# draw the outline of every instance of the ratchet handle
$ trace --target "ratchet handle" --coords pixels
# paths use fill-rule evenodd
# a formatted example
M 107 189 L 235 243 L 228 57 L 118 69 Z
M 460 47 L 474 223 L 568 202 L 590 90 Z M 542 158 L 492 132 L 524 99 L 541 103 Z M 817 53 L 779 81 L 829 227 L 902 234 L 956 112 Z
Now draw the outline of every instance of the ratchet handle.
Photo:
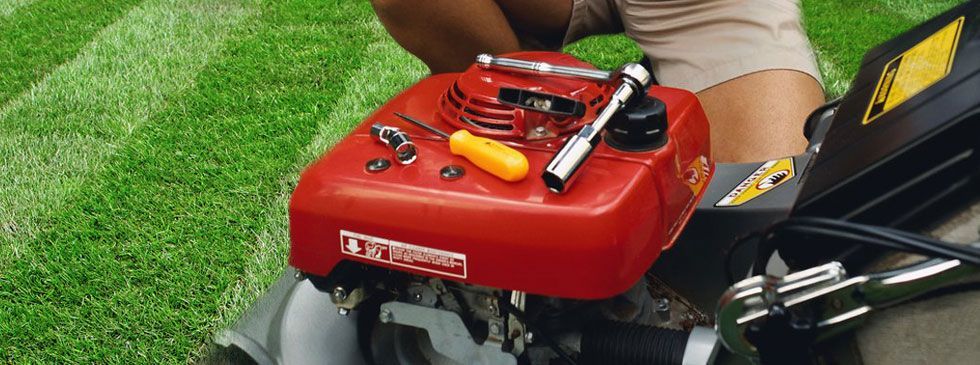
M 496 69 L 505 71 L 537 75 L 554 76 L 577 78 L 605 82 L 613 80 L 614 76 L 612 72 L 600 70 L 554 65 L 543 62 L 535 62 L 509 58 L 497 57 L 487 54 L 479 54 L 476 59 L 477 66 L 484 69 Z

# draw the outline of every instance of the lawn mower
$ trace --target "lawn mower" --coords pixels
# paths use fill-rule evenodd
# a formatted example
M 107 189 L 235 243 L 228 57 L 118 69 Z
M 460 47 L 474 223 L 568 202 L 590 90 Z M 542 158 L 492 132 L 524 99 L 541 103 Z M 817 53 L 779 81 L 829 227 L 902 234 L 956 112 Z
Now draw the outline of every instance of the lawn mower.
M 756 163 L 725 164 L 712 161 L 707 119 L 694 93 L 657 85 L 648 68 L 629 63 L 613 71 L 602 71 L 567 54 L 548 52 L 480 55 L 466 72 L 428 76 L 387 102 L 304 172 L 290 200 L 290 267 L 238 324 L 221 334 L 217 342 L 264 364 L 421 364 L 704 364 L 746 361 L 778 364 L 805 362 L 832 352 L 824 347 L 860 325 L 873 311 L 970 279 L 980 261 L 979 246 L 955 245 L 916 233 L 978 194 L 980 131 L 980 2 L 971 0 L 869 51 L 848 93 L 811 113 L 804 132 L 810 142 L 804 154 Z M 885 250 L 925 255 L 930 259 L 909 266 L 863 274 Z

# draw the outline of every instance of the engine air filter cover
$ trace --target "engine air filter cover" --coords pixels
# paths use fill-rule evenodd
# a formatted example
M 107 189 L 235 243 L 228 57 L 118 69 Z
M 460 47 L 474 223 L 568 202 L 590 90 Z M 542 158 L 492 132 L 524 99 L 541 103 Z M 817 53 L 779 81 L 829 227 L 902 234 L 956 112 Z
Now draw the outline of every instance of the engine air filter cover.
M 531 171 L 541 171 L 564 142 L 560 137 L 532 139 L 526 133 L 542 125 L 549 134 L 564 134 L 580 127 L 605 102 L 587 103 L 591 99 L 608 97 L 601 86 L 585 81 L 473 70 L 464 73 L 431 75 L 388 101 L 304 172 L 290 200 L 290 264 L 310 276 L 328 276 L 342 261 L 471 284 L 557 297 L 585 299 L 607 298 L 630 289 L 644 274 L 663 251 L 673 245 L 703 195 L 712 170 L 707 119 L 694 93 L 654 85 L 647 95 L 663 102 L 666 109 L 668 139 L 656 150 L 625 152 L 600 143 L 579 173 L 576 184 L 564 194 L 552 194 L 540 179 L 532 176 L 517 182 L 504 181 L 478 168 L 463 157 L 453 155 L 444 139 L 395 115 L 402 112 L 447 133 L 460 128 L 494 138 L 525 155 Z M 587 102 L 582 118 L 497 105 L 494 100 L 500 87 L 521 88 Z M 400 129 L 412 137 L 419 158 L 410 165 L 393 164 L 382 171 L 367 171 L 365 162 L 390 156 L 392 151 L 369 133 L 374 122 Z M 539 52 L 534 60 L 583 66 L 569 56 Z M 466 173 L 447 179 L 443 172 L 449 166 L 461 167 Z M 495 127 L 463 124 L 459 116 Z M 461 107 L 446 107 L 452 97 Z M 491 112 L 500 119 L 486 117 Z

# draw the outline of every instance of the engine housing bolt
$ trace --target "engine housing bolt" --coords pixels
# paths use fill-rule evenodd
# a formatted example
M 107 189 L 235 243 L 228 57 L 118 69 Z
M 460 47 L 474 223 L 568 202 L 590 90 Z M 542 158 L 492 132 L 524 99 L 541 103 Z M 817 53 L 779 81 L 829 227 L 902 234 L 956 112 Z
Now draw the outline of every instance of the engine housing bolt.
M 388 323 L 392 321 L 393 321 L 393 313 L 388 309 L 382 309 L 379 314 L 379 320 L 383 323 Z
M 344 287 L 338 286 L 339 287 L 335 287 L 332 293 L 333 298 L 337 301 L 341 302 L 347 299 L 348 297 L 348 293 L 346 289 Z
M 524 334 L 524 339 L 525 343 L 531 344 L 534 340 L 534 336 L 532 332 L 529 331 Z
M 491 323 L 489 327 L 490 333 L 494 335 L 499 335 L 500 333 L 501 328 L 500 328 L 499 324 L 495 323 Z
M 391 166 L 391 162 L 387 159 L 383 158 L 377 158 L 368 161 L 365 166 L 366 171 L 373 173 L 375 173 L 387 170 Z
M 423 298 L 423 294 L 417 292 L 413 294 L 413 300 L 416 302 L 421 302 Z
M 671 317 L 670 308 L 671 310 L 670 300 L 666 298 L 659 298 L 654 300 L 654 305 L 657 316 L 661 323 L 665 323 L 670 321 Z
M 440 175 L 443 180 L 452 181 L 460 178 L 465 175 L 465 171 L 463 167 L 456 165 L 447 165 L 440 170 Z
M 338 308 L 338 314 L 342 316 L 348 316 L 350 312 L 351 311 L 347 308 Z

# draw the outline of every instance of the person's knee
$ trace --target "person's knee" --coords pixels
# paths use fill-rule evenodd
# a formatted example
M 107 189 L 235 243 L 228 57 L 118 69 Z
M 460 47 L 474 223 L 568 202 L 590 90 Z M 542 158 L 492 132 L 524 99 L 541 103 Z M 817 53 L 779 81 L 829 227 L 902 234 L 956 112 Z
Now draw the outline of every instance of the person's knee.
M 369 0 L 376 13 L 380 16 L 385 16 L 393 14 L 397 14 L 411 5 L 412 0 Z

